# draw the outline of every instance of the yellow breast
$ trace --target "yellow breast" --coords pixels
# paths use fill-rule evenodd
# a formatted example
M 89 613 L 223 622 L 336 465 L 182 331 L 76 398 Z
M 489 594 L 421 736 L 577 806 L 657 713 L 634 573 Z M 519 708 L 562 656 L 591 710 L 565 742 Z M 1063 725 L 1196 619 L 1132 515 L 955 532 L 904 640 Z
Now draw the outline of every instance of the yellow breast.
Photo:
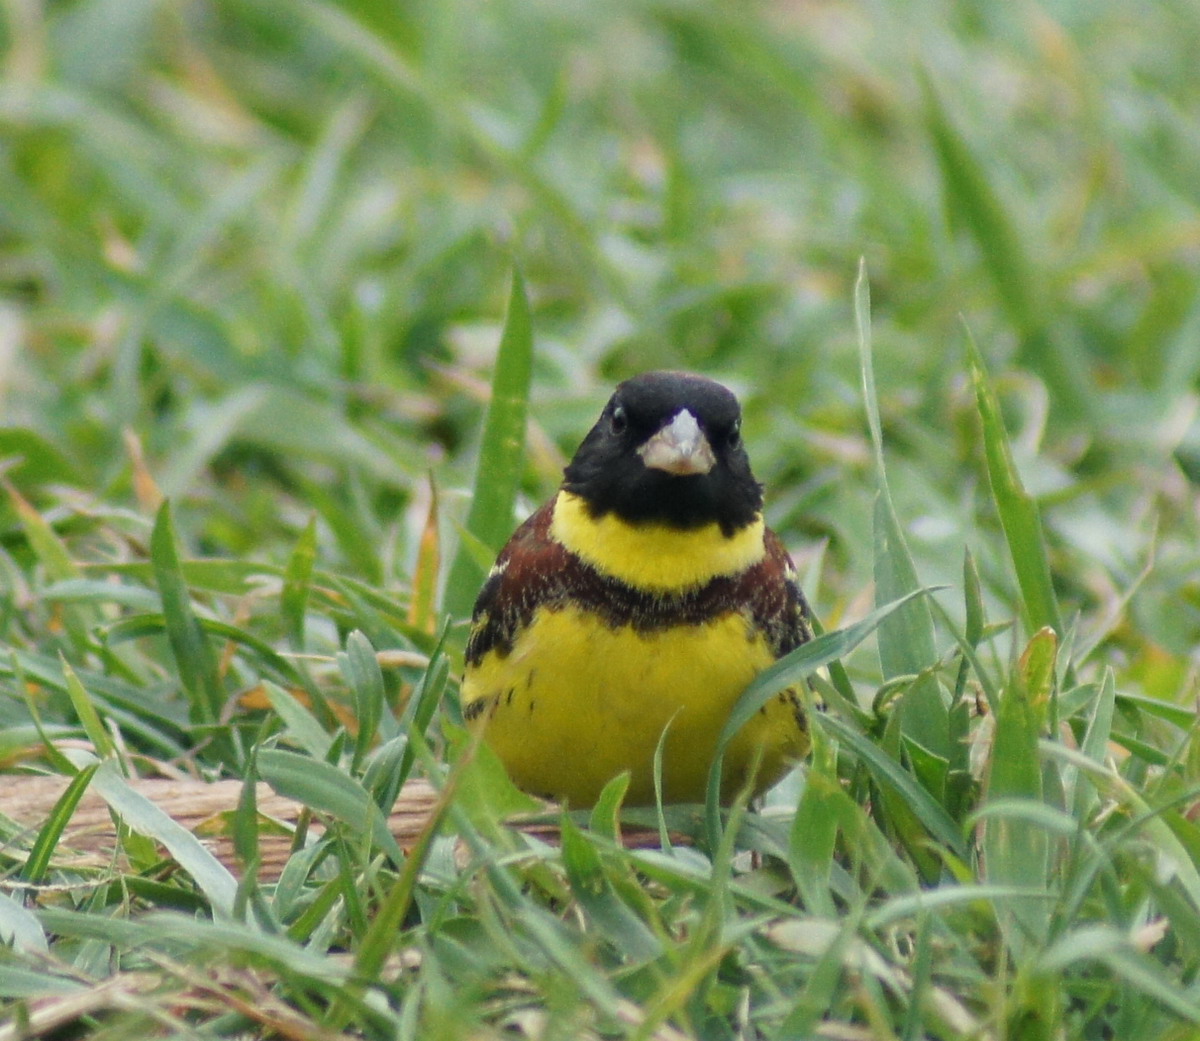
M 506 656 L 491 653 L 464 679 L 463 703 L 490 696 L 482 714 L 488 740 L 520 788 L 579 806 L 591 805 L 609 780 L 627 769 L 632 777 L 626 801 L 641 805 L 654 800 L 652 765 L 656 748 L 662 738 L 664 797 L 670 801 L 701 801 L 719 733 L 740 692 L 773 659 L 769 649 L 740 613 L 730 613 L 710 622 L 643 634 L 628 626 L 613 628 L 589 613 L 568 606 L 557 610 L 540 609 Z M 757 766 L 756 789 L 765 788 L 807 750 L 790 697 L 776 698 L 741 731 L 726 751 L 725 790 L 730 795 L 748 781 L 748 771 Z
M 645 804 L 654 800 L 653 759 L 662 740 L 664 797 L 669 801 L 702 801 L 717 739 L 737 698 L 754 677 L 774 660 L 774 653 L 748 613 L 733 608 L 711 619 L 646 630 L 630 624 L 615 624 L 569 601 L 539 607 L 508 648 L 493 648 L 465 672 L 462 703 L 521 788 L 583 807 L 593 803 L 606 783 L 622 771 L 630 771 L 629 804 Z M 593 518 L 575 495 L 559 492 L 549 535 L 595 570 L 641 592 L 657 596 L 688 592 L 721 575 L 735 575 L 764 559 L 762 518 L 728 537 L 715 524 L 692 531 L 630 525 L 613 516 Z M 756 791 L 767 787 L 808 750 L 794 691 L 776 697 L 744 727 L 726 750 L 724 793 L 732 796 L 753 776 Z

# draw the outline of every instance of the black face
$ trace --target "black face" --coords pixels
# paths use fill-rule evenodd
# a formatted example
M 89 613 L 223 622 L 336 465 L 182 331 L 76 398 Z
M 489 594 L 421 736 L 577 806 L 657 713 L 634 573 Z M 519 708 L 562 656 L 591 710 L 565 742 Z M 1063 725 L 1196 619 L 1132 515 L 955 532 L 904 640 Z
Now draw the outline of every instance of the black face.
M 688 530 L 716 522 L 727 535 L 751 522 L 762 508 L 761 486 L 755 481 L 740 436 L 740 408 L 734 395 L 722 385 L 700 376 L 674 372 L 650 372 L 621 383 L 565 471 L 564 489 L 583 497 L 596 517 L 611 512 L 631 523 L 661 523 Z M 716 462 L 707 474 L 674 475 L 645 465 L 637 450 L 686 408 L 695 417 L 713 452 Z

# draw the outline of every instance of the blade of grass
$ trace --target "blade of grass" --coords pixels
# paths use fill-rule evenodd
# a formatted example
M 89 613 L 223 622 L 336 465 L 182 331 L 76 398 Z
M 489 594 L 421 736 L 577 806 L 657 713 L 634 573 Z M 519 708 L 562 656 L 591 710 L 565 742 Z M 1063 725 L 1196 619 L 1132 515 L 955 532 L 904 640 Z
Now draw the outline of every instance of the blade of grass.
M 220 718 L 226 697 L 218 671 L 217 659 L 197 620 L 180 564 L 180 555 L 169 499 L 164 502 L 157 515 L 151 538 L 150 550 L 154 576 L 161 597 L 168 638 L 176 663 L 180 680 L 189 701 L 193 722 L 214 726 Z
M 28 542 L 48 578 L 54 583 L 81 578 L 81 571 L 71 558 L 69 551 L 52 526 L 42 516 L 17 490 L 12 484 L 6 480 L 2 482 Z M 73 603 L 63 606 L 63 621 L 72 646 L 80 651 L 89 645 L 89 632 L 100 620 L 100 615 L 93 605 L 85 603 Z
M 838 924 L 818 957 L 799 994 L 794 998 L 790 1009 L 783 1022 L 780 1037 L 811 1038 L 834 1002 L 845 974 L 848 951 L 854 946 L 858 925 L 857 916 L 848 917 Z
M 636 962 L 650 961 L 662 955 L 662 945 L 646 924 L 619 896 L 606 872 L 602 858 L 589 837 L 571 819 L 568 813 L 560 815 L 563 866 L 578 904 L 598 931 L 621 953 Z
M 892 758 L 880 750 L 876 744 L 856 732 L 840 720 L 826 714 L 818 717 L 817 723 L 838 737 L 839 741 L 865 764 L 878 784 L 894 789 L 909 805 L 916 817 L 935 840 L 951 849 L 958 857 L 965 858 L 967 854 L 966 845 L 955 822 L 916 779 Z
M 1081 754 L 1101 763 L 1107 754 L 1108 743 L 1111 735 L 1115 705 L 1115 681 L 1112 669 L 1105 669 L 1099 692 L 1080 747 Z M 1091 812 L 1098 800 L 1098 794 L 1090 784 L 1082 783 L 1076 770 L 1069 768 L 1064 770 L 1064 783 L 1068 793 L 1074 792 L 1071 802 L 1075 818 L 1082 823 Z
M 1024 244 L 1029 240 L 1029 229 L 1018 228 L 996 189 L 987 170 L 950 119 L 928 76 L 922 76 L 926 123 L 933 141 L 948 209 L 954 222 L 974 238 L 1005 314 L 1022 338 L 1021 361 L 1032 370 L 1041 374 L 1052 391 L 1056 403 L 1073 415 L 1089 415 L 1092 409 L 1084 367 L 1067 340 L 1049 334 L 1049 307 L 1042 287 L 1048 284 Z
M 20 873 L 21 878 L 25 881 L 36 884 L 45 878 L 54 852 L 79 802 L 86 791 L 99 764 L 93 763 L 82 768 L 72 779 L 53 807 L 46 821 L 43 825 Z
M 602 836 L 615 844 L 620 842 L 620 815 L 623 802 L 629 786 L 629 774 L 626 772 L 618 775 L 606 783 L 588 817 L 588 829 L 595 835 Z
M 248 759 L 246 772 L 243 778 L 237 806 L 232 821 L 231 833 L 235 855 L 247 878 L 252 877 L 259 858 L 259 818 L 257 804 L 257 787 L 258 777 L 253 753 Z M 239 896 L 245 890 L 239 887 Z M 264 735 L 260 729 L 260 740 Z M 257 749 L 258 741 L 253 747 Z
M 989 381 L 983 361 L 969 329 L 966 329 L 966 352 L 982 427 L 987 471 L 993 495 L 1021 593 L 1021 612 L 1031 632 L 1048 626 L 1061 636 L 1064 630 L 1052 581 L 1046 542 L 1037 503 L 1026 490 L 1017 471 L 995 393 Z
M 720 783 L 724 752 L 729 742 L 745 724 L 769 699 L 788 687 L 798 684 L 813 672 L 848 653 L 874 631 L 884 619 L 914 597 L 928 593 L 930 589 L 919 589 L 874 611 L 853 625 L 821 635 L 795 649 L 758 675 L 739 697 L 719 736 L 715 755 L 709 770 L 706 794 L 706 830 L 711 849 L 718 849 L 721 832 L 720 811 Z
M 975 653 L 982 638 L 986 621 L 980 577 L 971 550 L 966 548 L 963 560 L 963 583 L 965 624 L 961 632 L 956 624 L 949 622 L 944 611 L 938 611 L 963 651 L 953 690 L 948 717 L 950 750 L 951 754 L 946 784 L 945 806 L 955 819 L 960 819 L 971 803 L 974 782 L 970 769 L 970 737 L 973 696 L 967 685 L 976 660 Z M 980 679 L 980 687 L 986 691 L 987 677 Z
M 238 887 L 235 879 L 199 839 L 146 797 L 130 787 L 118 771 L 114 761 L 101 763 L 93 776 L 92 787 L 118 816 L 135 832 L 152 839 L 166 848 L 173 858 L 192 878 L 208 899 L 214 914 L 219 917 L 231 916 Z
M 1127 936 L 1108 925 L 1095 925 L 1081 928 L 1061 938 L 1038 958 L 1038 970 L 1048 974 L 1059 974 L 1076 963 L 1098 961 L 1107 965 L 1115 974 L 1180 1016 L 1194 1023 L 1200 1023 L 1200 1003 L 1162 978 L 1162 965 L 1134 949 Z
M 317 511 L 334 536 L 339 549 L 352 566 L 371 586 L 380 586 L 383 580 L 383 570 L 378 551 L 378 539 L 370 537 L 371 529 L 345 498 L 321 483 L 305 479 L 301 476 L 298 481 L 304 501 Z
M 805 908 L 811 913 L 832 916 L 836 911 L 829 886 L 838 826 L 837 816 L 830 805 L 833 793 L 842 791 L 836 768 L 837 746 L 820 728 L 814 728 L 812 735 L 813 752 L 810 764 L 805 776 L 805 784 L 790 828 L 788 864 Z
M 509 303 L 494 372 L 491 397 L 485 418 L 471 505 L 463 528 L 490 549 L 494 558 L 512 531 L 512 516 L 523 463 L 526 417 L 532 371 L 533 341 L 529 305 L 520 269 L 514 265 Z M 486 573 L 461 545 L 452 563 L 443 600 L 444 609 L 455 619 L 468 615 Z
M 45 931 L 37 916 L 6 893 L 0 891 L 0 943 L 16 952 L 24 952 L 48 954 L 49 948 Z
M 442 699 L 450 673 L 450 664 L 444 652 L 444 646 L 450 628 L 447 621 L 419 685 L 410 698 L 400 722 L 401 732 L 407 736 L 408 741 L 397 769 L 386 791 L 382 792 L 381 805 L 390 807 L 407 779 L 415 763 L 415 740 L 424 736 Z
M 314 758 L 325 759 L 333 740 L 316 718 L 292 694 L 268 680 L 263 680 L 262 686 L 273 709 L 283 722 L 285 730 L 292 740 Z
M 499 758 L 477 731 L 470 731 L 443 722 L 457 795 L 454 807 L 455 816 L 466 819 L 474 831 L 483 833 L 490 839 L 495 839 L 501 830 L 501 822 L 510 817 L 544 811 L 545 805 L 515 786 Z
M 1164 875 L 1168 866 L 1196 909 L 1200 909 L 1200 873 L 1195 860 L 1164 818 L 1163 812 L 1152 808 L 1130 782 L 1103 763 L 1086 757 L 1079 751 L 1056 741 L 1043 740 L 1039 744 L 1039 753 L 1069 765 L 1073 765 L 1093 779 L 1097 788 L 1102 794 L 1124 806 L 1133 818 L 1124 828 L 1140 835 L 1156 852 L 1161 865 L 1160 873 Z
M 935 850 L 931 849 L 928 840 L 928 830 L 921 822 L 903 787 L 881 782 L 875 775 L 875 786 L 881 809 L 880 818 L 906 851 L 923 878 L 929 884 L 935 883 L 941 872 L 942 864 Z M 895 765 L 896 769 L 911 776 L 915 782 L 925 788 L 939 804 L 943 805 L 946 762 L 933 757 L 918 744 L 907 740 L 903 733 L 903 714 L 895 710 L 888 715 L 883 734 L 873 747 Z
M 294 651 L 303 651 L 305 644 L 304 623 L 310 588 L 317 554 L 316 519 L 314 514 L 309 520 L 295 545 L 286 565 L 280 597 L 281 613 L 288 642 Z
M 116 750 L 111 737 L 103 725 L 96 708 L 83 685 L 73 670 L 64 659 L 60 659 L 68 695 L 75 712 L 98 756 L 104 760 L 115 756 Z
M 1001 695 L 988 769 L 985 804 L 1015 799 L 1040 804 L 1043 797 L 1043 779 L 1038 744 L 1046 718 L 1058 642 L 1052 629 L 1042 629 L 1029 643 L 1008 686 Z M 1033 892 L 1045 891 L 1049 883 L 1049 846 L 1045 832 L 1012 815 L 1002 815 L 986 822 L 982 837 L 986 881 L 1000 885 L 1011 885 Z M 1018 926 L 1004 925 L 1011 949 L 1019 958 L 1031 938 L 1036 943 L 1045 937 L 1049 922 L 1047 907 L 1039 900 L 1016 899 L 1005 904 Z
M 1009 319 L 1023 333 L 1042 325 L 1043 306 L 1038 297 L 1039 286 L 1043 284 L 1034 272 L 1034 265 L 1024 246 L 1027 237 L 1016 228 L 988 176 L 987 171 L 949 118 L 938 94 L 927 76 L 922 76 L 927 126 L 932 138 L 945 192 L 947 207 L 956 223 L 972 235 L 979 247 L 995 288 Z
M 383 676 L 373 647 L 364 634 L 356 630 L 347 637 L 344 651 L 337 653 L 338 667 L 353 697 L 358 728 L 351 767 L 352 773 L 357 773 L 376 735 L 385 708 L 385 690 Z
M 288 659 L 276 651 L 269 641 L 256 635 L 249 629 L 236 626 L 216 619 L 193 616 L 202 637 L 216 637 L 236 646 L 250 650 L 283 682 L 298 686 L 305 685 L 304 678 Z M 171 623 L 165 612 L 131 616 L 113 624 L 105 631 L 106 642 L 110 645 L 165 632 L 170 636 Z M 305 687 L 311 697 L 313 689 L 311 683 Z M 318 697 L 313 697 L 314 704 L 319 705 L 322 700 Z
M 43 723 L 37 703 L 25 680 L 23 670 L 16 654 L 10 651 L 10 659 L 12 674 L 15 679 L 15 686 L 20 693 L 42 747 L 42 753 L 55 772 L 68 777 L 77 772 L 77 768 L 54 743 L 49 732 Z M 14 736 L 16 728 L 8 727 L 5 732 L 10 736 Z M 5 759 L 3 745 L 0 744 L 0 760 Z
M 927 670 L 937 661 L 931 612 L 927 601 L 915 598 L 883 620 L 879 625 L 878 646 L 884 679 L 905 675 L 918 676 L 905 693 L 899 706 L 903 734 L 939 760 L 951 760 L 948 710 L 936 677 Z M 883 450 L 883 438 L 873 369 L 869 284 L 865 261 L 860 259 L 854 294 L 854 303 L 863 394 L 873 450 L 877 487 L 874 517 L 874 572 L 877 604 L 889 603 L 921 587 L 890 493 Z M 941 798 L 941 788 L 928 777 L 922 779 Z
M 355 955 L 354 964 L 358 980 L 369 980 L 377 977 L 388 957 L 394 949 L 415 894 L 420 874 L 429 856 L 434 839 L 439 833 L 448 814 L 456 810 L 458 785 L 471 764 L 467 756 L 452 767 L 443 787 L 405 861 L 399 876 L 375 914 Z M 338 1029 L 344 1026 L 348 1012 L 346 1002 L 340 999 L 330 1009 L 326 1022 Z M 420 734 L 413 732 L 411 739 L 428 762 L 432 757 Z M 349 995 L 357 997 L 357 987 Z
M 416 629 L 432 634 L 436 632 L 438 619 L 436 599 L 438 575 L 440 571 L 440 533 L 437 486 L 431 474 L 429 481 L 430 496 L 429 509 L 419 540 L 416 564 L 414 568 L 408 617 L 409 624 Z
M 387 819 L 364 787 L 347 773 L 330 764 L 299 754 L 279 749 L 260 749 L 256 758 L 260 776 L 279 794 L 295 799 L 312 809 L 327 813 L 346 824 L 357 834 L 366 833 L 398 868 L 402 868 L 405 860 L 403 853 L 388 827 Z
M 49 578 L 53 581 L 62 581 L 80 577 L 80 570 L 72 560 L 66 547 L 53 528 L 29 502 L 6 480 L 3 484 L 24 531 L 26 538 Z
M 53 483 L 78 484 L 83 479 L 78 471 L 61 449 L 33 429 L 21 426 L 12 425 L 0 428 L 0 459 L 7 460 L 6 474 L 23 485 L 41 485 Z
M 890 898 L 870 910 L 865 919 L 866 926 L 873 930 L 885 930 L 899 922 L 936 910 L 983 901 L 989 901 L 1023 895 L 1030 895 L 1028 891 L 1012 887 L 970 883 L 930 889 L 924 889 Z M 1049 894 L 1040 893 L 1041 899 L 1050 900 Z

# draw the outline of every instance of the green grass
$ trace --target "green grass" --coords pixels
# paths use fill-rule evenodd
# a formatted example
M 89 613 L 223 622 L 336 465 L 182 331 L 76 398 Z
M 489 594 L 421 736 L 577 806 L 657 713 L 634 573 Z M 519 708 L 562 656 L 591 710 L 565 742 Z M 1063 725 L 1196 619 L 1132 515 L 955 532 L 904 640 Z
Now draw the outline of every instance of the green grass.
M 853 4 L 640 0 L 545 4 L 304 0 L 298 3 L 77 1 L 0 6 L 0 722 L 0 785 L 37 772 L 76 778 L 39 829 L 0 825 L 0 1038 L 573 1038 L 1184 1039 L 1200 1032 L 1200 753 L 1194 714 L 1200 622 L 1199 225 L 1199 15 L 1193 3 Z M 554 488 L 561 467 L 616 380 L 650 366 L 695 369 L 728 381 L 744 399 L 746 437 L 774 526 L 792 549 L 827 638 L 781 668 L 807 674 L 830 650 L 811 762 L 759 808 L 668 807 L 663 817 L 620 813 L 621 784 L 548 844 L 511 825 L 530 805 L 460 730 L 456 684 L 472 587 L 505 531 Z M 263 831 L 251 783 L 224 822 L 241 867 L 234 873 L 128 783 L 162 765 L 196 777 L 259 780 L 307 802 L 324 835 L 300 834 L 277 883 L 257 870 Z M 111 858 L 79 862 L 58 846 L 87 784 L 122 823 Z M 427 777 L 443 794 L 414 849 L 400 850 L 383 823 L 404 778 Z M 652 849 L 624 849 L 616 828 L 634 818 L 665 839 Z

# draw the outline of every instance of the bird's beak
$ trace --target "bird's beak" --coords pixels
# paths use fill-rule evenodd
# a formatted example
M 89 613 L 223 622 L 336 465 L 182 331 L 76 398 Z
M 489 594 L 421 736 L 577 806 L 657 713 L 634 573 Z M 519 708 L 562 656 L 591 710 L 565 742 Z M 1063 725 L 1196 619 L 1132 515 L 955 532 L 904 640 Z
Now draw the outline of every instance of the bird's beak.
M 706 474 L 711 471 L 716 461 L 710 444 L 691 412 L 684 409 L 637 450 L 646 467 L 660 470 L 676 476 Z

